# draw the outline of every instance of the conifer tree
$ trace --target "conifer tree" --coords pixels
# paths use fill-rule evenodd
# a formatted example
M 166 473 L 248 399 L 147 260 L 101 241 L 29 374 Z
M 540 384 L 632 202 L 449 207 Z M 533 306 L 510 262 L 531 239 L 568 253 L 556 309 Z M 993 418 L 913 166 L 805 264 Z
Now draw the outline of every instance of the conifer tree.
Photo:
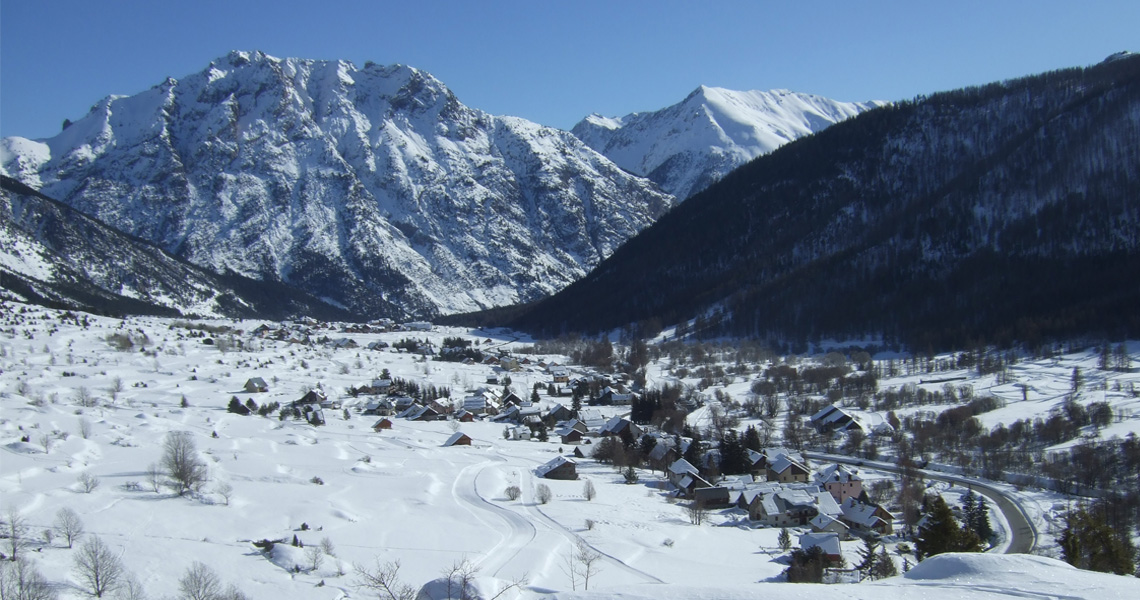
M 951 510 L 941 496 L 935 496 L 929 503 L 929 511 L 926 515 L 926 522 L 921 525 L 915 544 L 916 554 L 920 561 L 928 557 L 947 552 L 979 552 L 982 548 L 981 541 L 975 533 L 967 527 L 960 527 Z

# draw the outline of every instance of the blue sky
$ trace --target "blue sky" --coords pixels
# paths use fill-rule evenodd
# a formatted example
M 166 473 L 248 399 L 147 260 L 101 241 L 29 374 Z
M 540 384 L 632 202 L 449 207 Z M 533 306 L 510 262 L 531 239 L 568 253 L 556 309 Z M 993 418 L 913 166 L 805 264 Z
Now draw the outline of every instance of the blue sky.
M 1029 1 L 1009 0 L 811 2 L 634 0 L 374 1 L 326 0 L 227 1 L 3 0 L 0 4 L 0 134 L 39 138 L 55 135 L 64 118 L 77 119 L 105 95 L 138 93 L 171 76 L 177 78 L 199 71 L 230 50 L 261 50 L 273 56 L 408 64 L 430 72 L 450 87 L 464 104 L 495 114 L 507 114 L 566 129 L 591 112 L 614 116 L 672 105 L 701 84 L 741 90 L 783 88 L 849 101 L 897 99 L 1060 68 L 1093 64 L 1119 50 L 1140 51 L 1140 0 Z

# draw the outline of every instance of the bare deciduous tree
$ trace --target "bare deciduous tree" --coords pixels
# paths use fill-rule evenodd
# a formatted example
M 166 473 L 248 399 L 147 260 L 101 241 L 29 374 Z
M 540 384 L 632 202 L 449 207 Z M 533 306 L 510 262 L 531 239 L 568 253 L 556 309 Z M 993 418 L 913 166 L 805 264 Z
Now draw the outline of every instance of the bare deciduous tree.
M 317 546 L 310 546 L 305 549 L 304 556 L 310 571 L 317 571 L 323 563 L 324 552 Z
M 377 557 L 375 566 L 371 568 L 358 564 L 353 564 L 357 575 L 355 586 L 370 591 L 380 600 L 415 600 L 416 592 L 412 587 L 402 583 L 399 579 L 400 562 L 398 560 L 381 564 Z
M 124 570 L 121 562 L 111 549 L 104 544 L 98 536 L 91 536 L 81 547 L 74 557 L 73 571 L 78 579 L 82 582 L 85 588 L 85 592 L 94 597 L 101 598 L 105 594 L 117 588 L 124 574 Z
M 582 579 L 584 586 L 584 590 L 588 590 L 590 579 L 595 576 L 600 572 L 602 555 L 591 547 L 583 540 L 579 539 L 575 547 L 574 554 L 574 564 L 577 569 L 577 573 Z
M 587 479 L 584 484 L 583 489 L 583 494 L 584 498 L 588 501 L 592 501 L 596 496 L 596 489 L 592 481 Z
M 17 561 L 19 557 L 20 551 L 24 546 L 26 542 L 27 526 L 24 518 L 15 506 L 9 506 L 6 511 L 3 523 L 3 532 L 6 538 L 6 546 L 9 550 L 8 557 L 11 561 Z
M 221 597 L 222 589 L 222 582 L 216 573 L 206 565 L 196 560 L 179 581 L 179 600 L 217 600 Z
M 79 475 L 77 479 L 84 493 L 90 493 L 99 486 L 100 480 L 89 472 L 85 471 Z
M 545 484 L 539 484 L 536 489 L 536 498 L 540 504 L 547 504 L 552 498 L 552 493 L 550 488 Z
M 108 388 L 108 392 L 112 405 L 117 401 L 119 394 L 121 394 L 124 389 L 123 381 L 121 377 L 115 377 Z
M 234 491 L 232 485 L 227 482 L 220 482 L 215 488 L 216 492 L 223 497 L 225 505 L 228 506 L 233 495 Z
M 57 511 L 54 525 L 57 532 L 64 537 L 67 542 L 68 548 L 72 548 L 74 544 L 84 533 L 84 525 L 76 512 L 69 507 L 63 507 Z
M 163 473 L 156 463 L 152 463 L 147 467 L 146 476 L 147 481 L 151 486 L 154 492 L 158 492 L 162 483 L 162 479 Z
M 334 546 L 330 538 L 326 536 L 321 539 L 320 544 L 320 548 L 323 553 L 331 557 L 336 557 L 336 551 Z
M 147 600 L 147 596 L 142 585 L 134 575 L 129 573 L 125 573 L 118 588 L 115 598 L 118 600 Z
M 686 506 L 686 512 L 691 523 L 698 526 L 702 524 L 707 516 L 708 510 L 702 503 L 695 500 Z
M 174 431 L 168 433 L 164 441 L 164 453 L 161 459 L 161 464 L 172 481 L 174 487 L 179 495 L 183 495 L 188 492 L 200 490 L 205 484 L 208 476 L 206 463 L 198 457 L 196 446 L 191 434 L 186 431 Z
M 48 582 L 31 561 L 23 556 L 14 561 L 3 561 L 0 565 L 0 599 L 27 600 L 56 600 L 58 596 L 57 592 Z
M 73 394 L 73 399 L 75 400 L 76 404 L 82 407 L 94 407 L 96 404 L 96 400 L 85 386 L 81 386 L 75 390 Z

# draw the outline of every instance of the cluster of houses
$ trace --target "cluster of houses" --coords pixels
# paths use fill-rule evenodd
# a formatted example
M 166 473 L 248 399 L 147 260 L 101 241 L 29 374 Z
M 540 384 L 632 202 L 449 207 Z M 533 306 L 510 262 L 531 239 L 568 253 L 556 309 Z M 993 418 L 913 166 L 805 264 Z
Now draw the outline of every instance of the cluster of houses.
M 431 331 L 433 327 L 431 323 L 422 322 L 398 323 L 388 319 L 381 319 L 365 323 L 352 323 L 340 325 L 320 322 L 310 318 L 303 318 L 295 321 L 279 323 L 275 325 L 263 324 L 250 332 L 255 336 L 300 345 L 319 344 L 341 349 L 356 348 L 360 345 L 349 337 L 330 336 L 329 332 L 337 332 L 348 335 L 359 334 L 374 334 L 403 331 Z M 389 344 L 375 340 L 367 345 L 369 349 L 376 350 L 387 348 Z
M 856 470 L 842 465 L 831 465 L 812 471 L 799 453 L 780 448 L 759 452 L 749 451 L 754 471 L 748 475 L 726 477 L 715 485 L 705 480 L 698 469 L 683 458 L 675 458 L 666 469 L 667 477 L 680 494 L 708 508 L 738 507 L 747 511 L 750 519 L 774 527 L 809 527 L 813 533 L 833 534 L 840 540 L 848 539 L 853 535 L 883 535 L 892 533 L 893 515 L 880 506 L 870 502 L 863 491 L 863 481 Z M 658 455 L 663 459 L 669 454 L 668 444 L 659 444 L 654 450 L 665 447 Z
M 821 409 L 810 417 L 809 421 L 816 430 L 821 433 L 853 431 L 857 429 L 868 435 L 889 435 L 893 433 L 894 429 L 883 415 L 878 413 L 861 411 L 840 407 L 834 404 Z

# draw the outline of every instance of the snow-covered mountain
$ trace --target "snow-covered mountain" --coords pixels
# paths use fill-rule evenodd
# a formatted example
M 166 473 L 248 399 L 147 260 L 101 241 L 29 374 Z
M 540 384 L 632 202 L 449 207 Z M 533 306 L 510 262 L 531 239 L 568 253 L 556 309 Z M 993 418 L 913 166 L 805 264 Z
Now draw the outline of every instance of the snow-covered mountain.
M 679 103 L 657 111 L 637 113 L 618 118 L 609 118 L 594 114 L 579 122 L 572 130 L 581 140 L 631 173 L 648 177 L 679 199 L 687 198 L 751 159 L 769 153 L 784 144 L 881 105 L 883 102 L 841 102 L 813 95 L 782 90 L 741 92 L 721 88 L 701 86 Z
M 457 312 L 532 300 L 576 280 L 673 205 L 674 200 L 647 180 L 630 175 L 568 133 L 511 117 L 498 117 L 464 106 L 439 80 L 411 67 L 276 58 L 260 53 L 233 52 L 183 80 L 170 79 L 133 97 L 108 96 L 53 138 L 36 141 L 15 137 L 0 142 L 0 171 L 47 195 L 207 269 L 286 283 L 363 315 L 394 317 Z
M 219 275 L 172 256 L 149 243 L 127 235 L 7 177 L 0 177 L 0 278 L 0 299 L 35 303 L 109 314 L 140 314 L 242 317 L 253 316 L 280 319 L 301 315 L 329 318 L 345 318 L 351 315 L 285 285 L 261 281 L 253 281 L 233 274 Z

